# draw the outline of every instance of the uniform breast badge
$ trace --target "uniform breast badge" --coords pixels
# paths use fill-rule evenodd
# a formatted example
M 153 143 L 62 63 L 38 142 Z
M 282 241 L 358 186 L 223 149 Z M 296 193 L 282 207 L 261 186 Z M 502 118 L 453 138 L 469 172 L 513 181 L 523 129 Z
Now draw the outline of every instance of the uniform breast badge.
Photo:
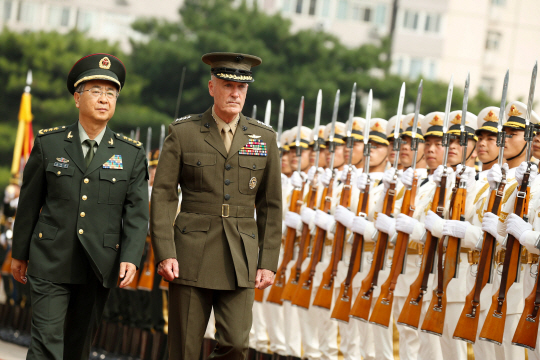
M 56 158 L 57 161 L 54 164 L 55 167 L 66 168 L 70 165 L 66 164 L 70 161 L 69 160 L 62 157 L 60 158 Z
M 103 164 L 103 168 L 106 169 L 123 169 L 122 159 L 121 155 L 113 155 L 108 161 Z
M 239 155 L 246 155 L 263 156 L 267 156 L 267 144 L 259 139 L 261 136 L 256 137 L 256 135 L 249 135 L 249 139 L 247 144 L 239 150 Z
M 254 189 L 256 187 L 257 181 L 256 177 L 252 177 L 249 182 L 249 187 L 250 189 Z

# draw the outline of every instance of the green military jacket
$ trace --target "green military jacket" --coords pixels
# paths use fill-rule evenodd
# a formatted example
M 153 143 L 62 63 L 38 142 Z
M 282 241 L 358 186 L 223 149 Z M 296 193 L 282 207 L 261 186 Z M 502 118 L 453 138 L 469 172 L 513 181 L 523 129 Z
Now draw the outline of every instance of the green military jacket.
M 243 287 L 254 288 L 257 268 L 276 271 L 281 241 L 281 193 L 280 162 L 275 132 L 271 128 L 256 120 L 247 118 L 242 113 L 228 154 L 210 109 L 203 114 L 184 116 L 169 126 L 169 134 L 165 140 L 156 173 L 151 198 L 151 223 L 152 241 L 156 263 L 169 258 L 177 258 L 179 265 L 179 278 L 174 280 L 175 283 L 205 288 L 227 290 Z M 177 215 L 178 201 L 178 183 L 182 190 L 181 212 Z M 256 220 L 254 214 L 256 208 Z
M 68 127 L 64 126 L 40 131 L 24 170 L 17 217 L 14 228 L 12 257 L 16 259 L 29 261 L 27 274 L 57 283 L 84 284 L 93 271 L 106 287 L 111 288 L 117 285 L 120 262 L 140 263 L 148 226 L 148 177 L 146 156 L 141 144 L 113 132 L 107 126 L 104 136 L 88 169 L 86 167 L 78 132 L 78 122 Z

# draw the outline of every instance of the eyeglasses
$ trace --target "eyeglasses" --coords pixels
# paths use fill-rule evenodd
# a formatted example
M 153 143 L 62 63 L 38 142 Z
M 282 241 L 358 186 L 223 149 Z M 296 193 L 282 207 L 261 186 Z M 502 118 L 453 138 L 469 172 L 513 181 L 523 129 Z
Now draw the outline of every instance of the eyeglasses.
M 92 88 L 94 89 L 83 90 L 81 93 L 85 91 L 88 91 L 91 96 L 95 98 L 99 98 L 100 97 L 104 94 L 110 100 L 114 100 L 118 98 L 119 94 L 118 92 L 110 90 L 106 90 L 104 91 L 97 88 Z

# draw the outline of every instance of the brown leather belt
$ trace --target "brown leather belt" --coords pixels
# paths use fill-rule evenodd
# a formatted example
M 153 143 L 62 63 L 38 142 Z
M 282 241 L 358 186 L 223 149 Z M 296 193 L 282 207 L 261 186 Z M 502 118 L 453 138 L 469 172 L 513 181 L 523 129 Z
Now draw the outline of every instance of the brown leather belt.
M 532 254 L 530 254 L 527 250 L 523 248 L 520 257 L 520 263 L 523 264 L 527 264 L 536 263 L 534 262 L 532 262 L 534 258 L 535 256 L 536 258 L 536 262 L 537 264 L 538 262 L 538 255 Z M 496 257 L 496 263 L 501 266 L 504 262 L 505 255 L 506 251 L 505 249 L 501 249 L 497 252 Z
M 538 264 L 539 260 L 539 255 L 530 253 L 528 255 L 528 259 L 527 263 L 530 264 Z
M 186 201 L 182 201 L 181 206 L 181 212 L 186 212 L 207 215 L 224 217 L 247 218 L 254 218 L 254 213 L 255 209 L 254 206 L 241 206 L 225 204 L 219 204 L 196 202 Z

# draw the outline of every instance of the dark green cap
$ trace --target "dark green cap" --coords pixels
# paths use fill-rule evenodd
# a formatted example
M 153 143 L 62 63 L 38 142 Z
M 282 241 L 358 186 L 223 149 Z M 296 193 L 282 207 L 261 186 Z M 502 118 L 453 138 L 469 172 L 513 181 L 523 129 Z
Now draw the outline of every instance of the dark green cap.
M 262 62 L 261 58 L 252 55 L 237 53 L 216 52 L 214 53 L 209 53 L 202 56 L 202 61 L 211 66 L 211 73 L 216 77 L 224 80 L 245 83 L 250 83 L 254 82 L 254 77 L 253 79 L 251 68 L 260 65 Z
M 76 87 L 83 82 L 93 80 L 106 80 L 115 83 L 118 87 L 119 92 L 123 87 L 125 82 L 126 70 L 124 64 L 116 57 L 112 55 L 104 53 L 98 53 L 96 54 L 88 55 L 78 60 L 69 72 L 67 80 L 67 87 L 70 93 L 74 94 Z

